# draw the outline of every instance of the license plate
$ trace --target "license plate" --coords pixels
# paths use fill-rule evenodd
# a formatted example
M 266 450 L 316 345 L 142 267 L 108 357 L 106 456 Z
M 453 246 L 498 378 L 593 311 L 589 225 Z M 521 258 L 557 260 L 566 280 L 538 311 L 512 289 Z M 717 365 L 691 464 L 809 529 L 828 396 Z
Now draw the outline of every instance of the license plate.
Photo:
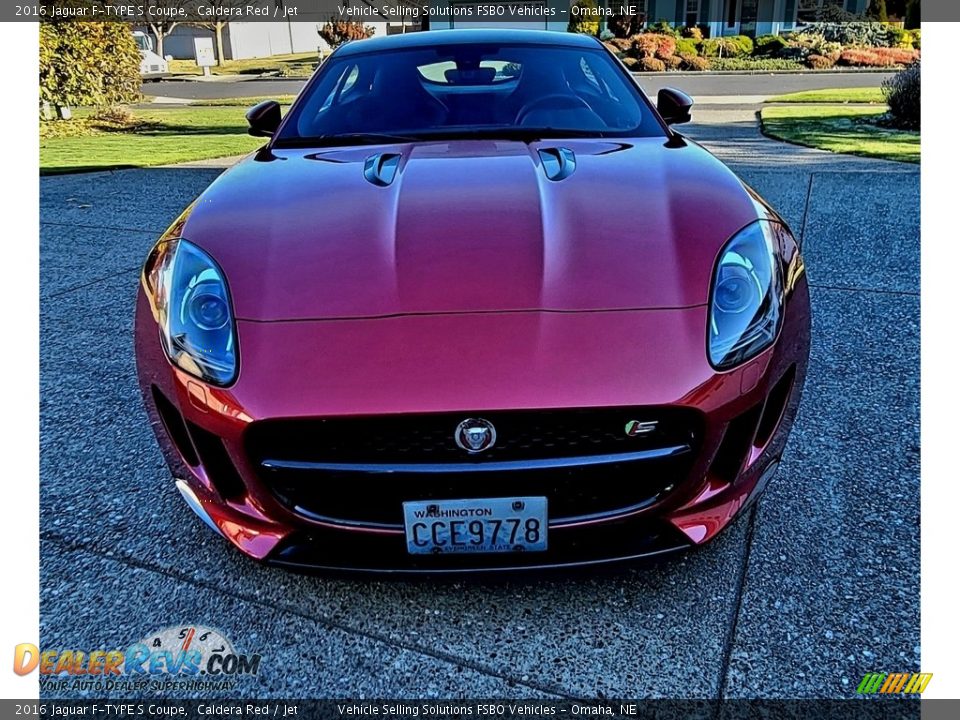
M 518 497 L 510 498 L 415 501 L 403 503 L 407 549 L 410 554 L 497 553 L 546 551 L 547 547 L 547 499 L 543 497 Z

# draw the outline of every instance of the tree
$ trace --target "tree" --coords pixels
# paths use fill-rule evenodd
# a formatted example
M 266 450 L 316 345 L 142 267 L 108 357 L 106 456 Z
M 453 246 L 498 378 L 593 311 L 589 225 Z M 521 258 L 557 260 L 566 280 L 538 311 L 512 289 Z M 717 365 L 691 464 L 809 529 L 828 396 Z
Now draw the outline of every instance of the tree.
M 592 35 L 596 36 L 599 32 L 599 19 L 598 8 L 596 0 L 577 0 L 572 7 L 571 18 L 568 24 L 568 32 Z M 579 12 L 573 11 L 573 8 L 578 8 Z
M 884 23 L 889 21 L 886 0 L 872 0 L 870 8 L 870 15 L 874 17 L 879 21 Z
M 607 26 L 610 31 L 618 38 L 627 38 L 632 36 L 641 32 L 646 21 L 646 16 L 642 14 L 629 15 L 625 11 L 625 6 L 630 4 L 625 0 L 620 0 L 620 3 L 610 3 L 610 7 L 617 13 L 608 19 Z
M 318 33 L 323 40 L 327 42 L 331 49 L 335 49 L 345 42 L 364 39 L 371 37 L 375 29 L 360 22 L 343 20 L 329 21 L 319 29 Z
M 140 54 L 128 24 L 119 22 L 85 21 L 81 22 L 71 21 L 41 22 L 39 61 L 40 100 L 59 108 L 79 106 L 100 106 L 137 101 L 140 96 Z
M 214 20 L 210 21 L 194 23 L 195 25 L 212 31 L 215 35 L 216 55 L 216 59 L 217 65 L 222 65 L 224 60 L 223 43 L 223 30 L 228 24 L 229 20 L 223 18 L 229 17 L 229 13 L 219 14 L 224 11 L 236 8 L 241 8 L 249 4 L 248 0 L 205 0 L 206 4 L 215 10 Z
M 920 6 L 921 4 L 920 0 L 908 0 L 905 9 L 905 29 L 919 29 L 921 20 Z
M 156 41 L 156 51 L 159 56 L 164 57 L 164 39 L 171 34 L 176 27 L 181 24 L 180 20 L 173 21 L 168 19 L 152 19 L 147 23 Z M 188 9 L 191 4 L 188 0 L 155 0 L 155 7 L 162 9 Z

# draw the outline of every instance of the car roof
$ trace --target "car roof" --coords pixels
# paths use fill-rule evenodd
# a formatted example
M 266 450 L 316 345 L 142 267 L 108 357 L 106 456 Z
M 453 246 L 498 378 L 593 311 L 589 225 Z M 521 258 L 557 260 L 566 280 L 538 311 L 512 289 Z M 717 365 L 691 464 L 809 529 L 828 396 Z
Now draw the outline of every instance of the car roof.
M 588 35 L 541 30 L 478 28 L 469 29 L 443 29 L 375 37 L 363 40 L 347 42 L 336 51 L 337 56 L 387 51 L 399 49 L 486 43 L 505 43 L 525 45 L 557 46 L 591 48 L 599 47 L 597 40 Z

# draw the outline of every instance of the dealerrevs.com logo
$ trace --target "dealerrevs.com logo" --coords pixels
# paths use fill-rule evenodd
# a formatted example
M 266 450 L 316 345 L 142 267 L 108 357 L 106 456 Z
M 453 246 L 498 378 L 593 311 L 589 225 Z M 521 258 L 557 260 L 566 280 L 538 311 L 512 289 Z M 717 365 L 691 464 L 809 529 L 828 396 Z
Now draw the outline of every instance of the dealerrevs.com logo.
M 258 653 L 239 653 L 221 631 L 201 626 L 189 626 L 172 626 L 151 634 L 123 649 L 85 651 L 70 648 L 42 649 L 28 643 L 17 645 L 14 654 L 14 672 L 23 676 L 38 669 L 42 686 L 46 691 L 113 690 L 155 691 L 160 690 L 232 690 L 238 677 L 256 676 L 260 670 L 262 656 Z

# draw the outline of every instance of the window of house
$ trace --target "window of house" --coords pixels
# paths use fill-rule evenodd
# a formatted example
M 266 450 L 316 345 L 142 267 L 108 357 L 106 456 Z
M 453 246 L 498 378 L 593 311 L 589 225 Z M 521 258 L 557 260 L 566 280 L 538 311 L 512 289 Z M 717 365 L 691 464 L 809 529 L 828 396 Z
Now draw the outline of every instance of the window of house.
M 785 9 L 785 26 L 793 26 L 795 23 L 795 17 L 797 8 L 796 5 L 796 0 L 786 0 Z
M 737 13 L 739 0 L 726 0 L 726 24 L 728 28 L 736 27 L 737 22 Z

